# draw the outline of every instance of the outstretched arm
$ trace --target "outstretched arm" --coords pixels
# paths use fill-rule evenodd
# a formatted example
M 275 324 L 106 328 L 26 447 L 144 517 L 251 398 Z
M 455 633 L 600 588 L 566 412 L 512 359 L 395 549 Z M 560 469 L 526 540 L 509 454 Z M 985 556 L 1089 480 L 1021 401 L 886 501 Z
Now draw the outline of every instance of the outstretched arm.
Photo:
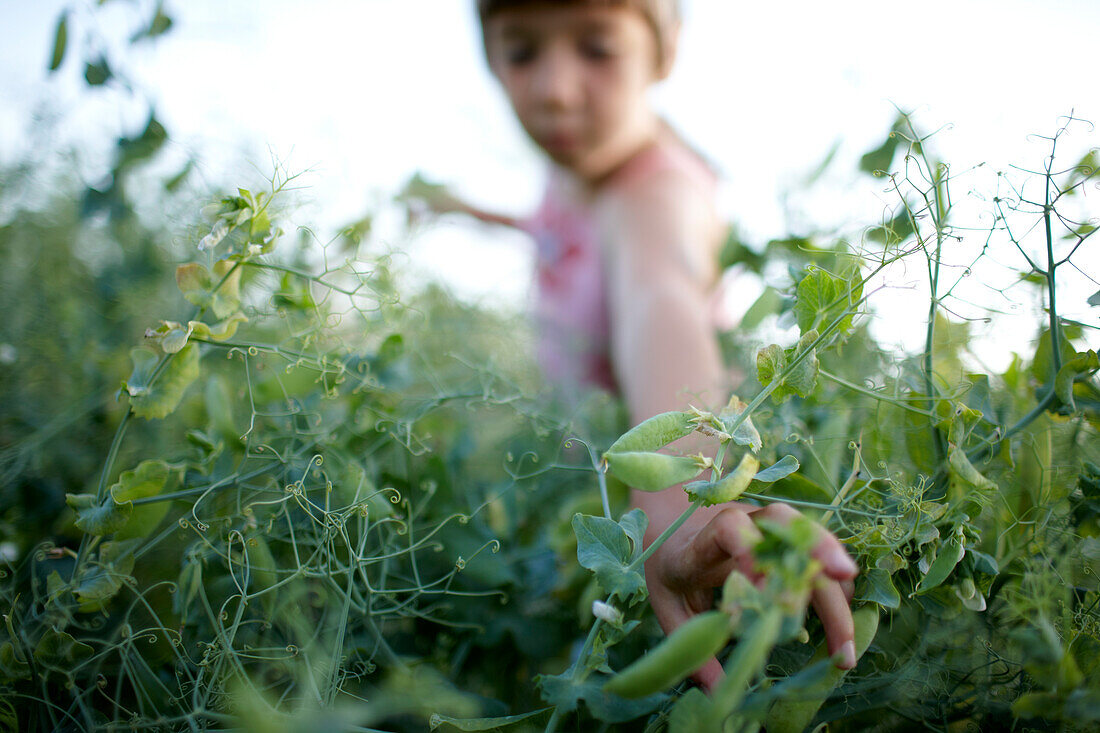
M 627 188 L 606 193 L 600 205 L 600 224 L 606 253 L 613 356 L 617 377 L 634 424 L 663 411 L 682 410 L 689 402 L 704 410 L 724 406 L 729 390 L 709 315 L 709 290 L 715 277 L 713 249 L 715 218 L 709 205 L 688 182 L 672 176 L 659 180 L 638 182 Z M 779 503 L 763 509 L 735 505 L 700 508 L 646 563 L 646 579 L 654 612 L 666 634 L 713 604 L 713 592 L 735 568 L 748 574 L 752 566 L 751 548 L 759 534 L 753 521 L 761 517 L 787 522 L 798 512 Z M 838 540 L 823 530 L 814 554 L 824 566 L 811 600 L 825 627 L 829 651 L 842 653 L 849 667 L 854 665 L 853 625 L 848 605 L 850 582 L 858 570 Z M 678 485 L 657 493 L 633 492 L 632 502 L 646 512 L 650 521 L 645 540 L 648 545 L 690 505 L 685 493 Z M 721 665 L 713 659 L 693 676 L 708 689 L 722 677 Z M 701 448 L 688 437 L 675 447 L 693 454 Z
M 452 193 L 445 185 L 428 182 L 417 173 L 411 178 L 397 198 L 408 205 L 410 219 L 420 218 L 427 214 L 441 215 L 451 213 L 461 213 L 472 217 L 482 222 L 520 228 L 520 221 L 514 217 L 485 210 L 470 204 Z

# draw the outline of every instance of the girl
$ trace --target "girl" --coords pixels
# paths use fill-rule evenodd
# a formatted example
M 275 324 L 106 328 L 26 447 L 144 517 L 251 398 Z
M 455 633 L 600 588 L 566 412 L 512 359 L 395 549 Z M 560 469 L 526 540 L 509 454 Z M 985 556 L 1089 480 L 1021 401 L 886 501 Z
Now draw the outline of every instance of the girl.
M 722 228 L 714 203 L 715 178 L 711 171 L 648 106 L 648 87 L 667 76 L 675 56 L 679 26 L 676 0 L 478 0 L 486 57 L 525 131 L 552 161 L 544 201 L 535 216 L 523 222 L 481 211 L 437 190 L 429 203 L 440 211 L 462 211 L 486 221 L 517 226 L 531 233 L 537 242 L 539 357 L 548 377 L 564 389 L 599 386 L 621 393 L 634 424 L 663 411 L 684 409 L 689 402 L 721 408 L 729 391 L 710 317 Z M 727 505 L 700 509 L 647 561 L 645 574 L 653 609 L 666 634 L 713 604 L 713 592 L 732 570 L 751 571 L 756 519 L 788 520 L 797 512 L 788 506 L 774 503 L 763 509 Z M 841 653 L 842 667 L 854 666 L 853 627 L 847 599 L 857 568 L 835 536 L 823 531 L 814 553 L 823 568 L 811 600 L 824 625 L 831 654 Z M 633 492 L 632 501 L 649 515 L 648 544 L 689 505 L 685 492 L 677 486 L 656 494 Z M 723 674 L 714 658 L 694 675 L 703 686 L 711 688 Z M 687 438 L 681 450 L 696 451 Z

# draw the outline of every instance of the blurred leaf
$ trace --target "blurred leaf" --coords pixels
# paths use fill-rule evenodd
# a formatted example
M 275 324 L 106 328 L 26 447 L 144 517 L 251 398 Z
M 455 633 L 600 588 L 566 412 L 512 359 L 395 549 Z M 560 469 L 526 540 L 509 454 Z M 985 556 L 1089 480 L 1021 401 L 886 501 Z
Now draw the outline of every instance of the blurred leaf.
M 63 12 L 58 21 L 55 33 L 55 39 L 48 71 L 56 71 L 62 64 L 65 54 L 67 46 L 67 31 L 68 11 Z
M 135 137 L 124 137 L 119 139 L 118 146 L 120 155 L 114 171 L 116 176 L 137 164 L 150 158 L 158 152 L 168 138 L 167 132 L 160 122 L 156 119 L 155 113 L 151 111 L 145 127 L 140 134 Z
M 130 42 L 134 43 L 144 39 L 149 39 L 154 38 L 163 34 L 171 28 L 173 24 L 171 17 L 164 13 L 163 3 L 158 3 L 155 13 L 148 26 L 138 31 L 130 38 Z
M 502 717 L 467 719 L 461 719 L 433 713 L 429 720 L 430 729 L 434 730 L 441 725 L 451 726 L 461 731 L 490 731 L 535 717 L 550 710 L 552 708 L 543 708 L 532 712 Z
M 775 288 L 767 286 L 761 294 L 746 311 L 737 327 L 738 331 L 749 331 L 759 326 L 765 317 L 779 312 L 784 302 L 782 294 Z
M 72 635 L 54 628 L 48 628 L 36 646 L 34 656 L 37 663 L 46 668 L 70 676 L 76 666 L 88 660 L 94 654 L 94 649 L 87 644 L 76 640 Z
M 101 57 L 93 62 L 87 62 L 85 70 L 84 77 L 88 85 L 93 86 L 99 86 L 104 84 L 112 77 L 112 73 L 105 58 Z
M 886 246 L 893 246 L 903 242 L 914 233 L 913 221 L 909 211 L 906 207 L 902 207 L 898 213 L 885 225 L 868 230 L 867 236 L 870 240 Z
M 559 712 L 567 713 L 576 709 L 580 700 L 584 700 L 598 718 L 609 723 L 619 723 L 629 721 L 651 712 L 656 709 L 668 699 L 667 695 L 661 694 L 630 700 L 605 692 L 602 687 L 608 678 L 594 675 L 579 683 L 575 681 L 570 672 L 559 675 L 539 675 L 536 679 L 542 693 L 542 697 L 546 702 L 559 708 Z
M 1095 351 L 1089 351 L 1076 354 L 1073 358 L 1063 364 L 1055 378 L 1054 387 L 1055 393 L 1062 402 L 1071 411 L 1075 409 L 1075 405 L 1073 393 L 1074 383 L 1077 379 L 1089 376 L 1100 369 L 1100 360 Z

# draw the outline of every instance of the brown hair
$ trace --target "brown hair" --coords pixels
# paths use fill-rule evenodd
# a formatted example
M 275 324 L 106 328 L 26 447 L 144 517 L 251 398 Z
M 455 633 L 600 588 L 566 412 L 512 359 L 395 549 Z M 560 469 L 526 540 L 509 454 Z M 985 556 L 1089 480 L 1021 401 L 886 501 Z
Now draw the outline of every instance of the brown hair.
M 667 60 L 666 55 L 672 43 L 672 37 L 680 21 L 679 0 L 477 0 L 477 7 L 483 31 L 486 20 L 494 14 L 503 10 L 536 5 L 590 5 L 599 7 L 626 8 L 636 10 L 641 13 L 653 30 L 657 43 L 658 64 L 664 66 Z

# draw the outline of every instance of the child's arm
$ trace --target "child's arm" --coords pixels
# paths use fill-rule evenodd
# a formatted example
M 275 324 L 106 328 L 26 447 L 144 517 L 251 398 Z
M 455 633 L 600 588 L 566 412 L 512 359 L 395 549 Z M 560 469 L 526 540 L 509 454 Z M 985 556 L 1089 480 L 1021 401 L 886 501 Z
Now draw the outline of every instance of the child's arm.
M 704 243 L 714 240 L 715 217 L 709 204 L 689 182 L 673 175 L 633 182 L 602 195 L 599 222 L 606 250 L 613 359 L 622 391 L 634 423 L 664 411 L 683 409 L 688 401 L 701 408 L 719 408 L 726 403 L 728 389 L 716 340 L 709 320 L 708 291 L 714 276 L 713 254 Z M 733 569 L 750 570 L 753 538 L 760 535 L 752 520 L 762 517 L 783 521 L 798 513 L 787 505 L 775 504 L 761 510 L 732 504 L 699 509 L 646 563 L 646 577 L 652 607 L 666 633 L 713 605 L 713 591 Z M 836 537 L 822 530 L 822 538 L 814 552 L 824 568 L 811 600 L 824 625 L 831 654 L 841 650 L 854 665 L 853 626 L 848 601 L 850 582 L 858 570 Z M 652 542 L 690 503 L 679 485 L 657 493 L 633 492 L 633 503 L 644 510 L 650 519 L 645 542 Z M 722 677 L 721 665 L 713 659 L 694 675 L 707 689 Z M 696 452 L 688 437 L 680 450 Z
M 450 213 L 462 213 L 486 223 L 508 226 L 514 228 L 521 228 L 521 222 L 514 217 L 487 211 L 472 205 L 451 193 L 446 186 L 429 182 L 416 173 L 397 197 L 399 201 L 404 201 L 409 207 L 410 218 L 415 219 L 426 213 L 438 215 Z

